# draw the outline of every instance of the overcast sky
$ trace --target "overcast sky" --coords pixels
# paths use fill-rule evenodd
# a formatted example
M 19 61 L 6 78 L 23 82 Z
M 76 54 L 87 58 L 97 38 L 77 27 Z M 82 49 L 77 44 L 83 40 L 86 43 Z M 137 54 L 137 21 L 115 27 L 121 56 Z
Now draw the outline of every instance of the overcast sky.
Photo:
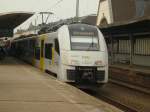
M 0 0 L 0 13 L 6 12 L 17 11 L 24 11 L 33 12 L 50 11 L 52 12 L 56 15 L 51 16 L 51 18 L 49 18 L 49 21 L 55 21 L 59 19 L 70 18 L 68 17 L 73 17 L 75 16 L 76 0 L 62 0 L 57 6 L 56 3 L 61 0 Z M 80 0 L 80 16 L 82 16 L 90 14 L 97 14 L 98 4 L 99 0 Z M 36 17 L 37 18 L 39 19 L 41 17 L 38 15 L 36 15 L 23 25 L 21 26 L 27 27 L 29 22 L 30 21 L 34 21 Z M 39 20 L 38 20 L 39 22 L 41 21 Z

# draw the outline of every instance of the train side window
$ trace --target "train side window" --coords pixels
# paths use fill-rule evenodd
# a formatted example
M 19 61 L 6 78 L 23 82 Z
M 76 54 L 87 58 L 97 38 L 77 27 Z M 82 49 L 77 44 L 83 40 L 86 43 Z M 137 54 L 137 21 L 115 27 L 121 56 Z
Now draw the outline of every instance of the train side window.
M 51 44 L 45 44 L 45 58 L 52 60 L 52 49 L 53 45 Z
M 35 41 L 36 40 L 32 39 L 28 42 L 31 44 L 29 44 L 31 49 L 34 49 L 35 45 Z
M 55 39 L 55 50 L 60 56 L 60 51 L 58 39 Z
M 40 49 L 41 48 L 37 47 L 35 49 L 35 58 L 38 60 L 40 60 Z

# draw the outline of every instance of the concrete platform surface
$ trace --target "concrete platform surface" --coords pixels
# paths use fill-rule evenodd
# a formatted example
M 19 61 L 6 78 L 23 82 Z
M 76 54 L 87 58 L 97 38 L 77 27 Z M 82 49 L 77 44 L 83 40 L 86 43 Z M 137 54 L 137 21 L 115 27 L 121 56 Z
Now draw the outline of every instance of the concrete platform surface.
M 121 112 L 121 110 L 117 109 L 117 108 L 97 99 L 96 98 L 89 95 L 72 86 L 65 83 L 63 83 L 57 80 L 51 76 L 29 65 L 17 60 L 13 58 L 8 58 L 4 61 L 1 61 L 0 64 L 0 112 Z

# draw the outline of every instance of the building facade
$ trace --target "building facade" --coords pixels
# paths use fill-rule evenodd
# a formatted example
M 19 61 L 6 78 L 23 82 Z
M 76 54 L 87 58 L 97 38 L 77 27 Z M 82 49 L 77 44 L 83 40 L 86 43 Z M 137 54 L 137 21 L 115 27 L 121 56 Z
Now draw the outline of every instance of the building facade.
M 105 36 L 107 41 L 108 49 L 110 55 L 109 56 L 111 64 L 117 64 L 119 63 L 128 65 L 133 65 L 146 66 L 150 67 L 150 29 L 149 31 L 150 25 L 150 0 L 100 0 L 98 13 L 97 20 L 97 24 L 101 30 L 105 29 Z
M 98 11 L 97 24 L 98 26 L 102 26 L 108 24 L 113 24 L 117 22 L 129 21 L 132 20 L 136 19 L 140 17 L 150 16 L 150 0 L 100 0 L 99 5 Z

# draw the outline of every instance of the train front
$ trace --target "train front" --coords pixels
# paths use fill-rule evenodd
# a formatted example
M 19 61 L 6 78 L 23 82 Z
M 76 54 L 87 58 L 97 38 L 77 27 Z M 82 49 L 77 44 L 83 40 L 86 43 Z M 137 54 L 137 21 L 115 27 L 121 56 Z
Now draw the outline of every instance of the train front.
M 108 79 L 108 56 L 107 49 L 106 45 L 105 40 L 102 34 L 97 27 L 89 25 L 83 24 L 73 24 L 71 25 L 65 26 L 61 29 L 60 30 L 60 35 L 61 63 L 61 74 L 60 79 L 64 80 L 68 82 L 75 82 L 79 84 L 96 84 L 100 83 L 102 84 L 107 83 Z M 63 34 L 63 38 L 62 36 Z

